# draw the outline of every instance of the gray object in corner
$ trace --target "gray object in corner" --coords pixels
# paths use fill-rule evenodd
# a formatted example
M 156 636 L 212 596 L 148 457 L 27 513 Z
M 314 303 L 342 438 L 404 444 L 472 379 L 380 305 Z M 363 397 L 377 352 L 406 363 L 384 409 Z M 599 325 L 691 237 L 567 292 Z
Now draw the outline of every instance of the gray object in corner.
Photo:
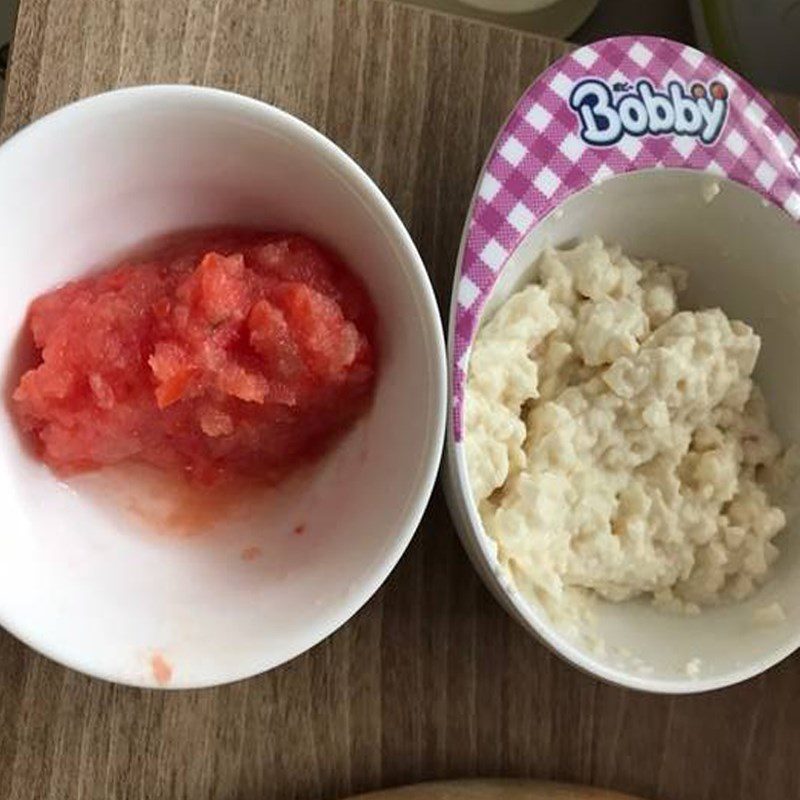
M 691 0 L 692 17 L 699 45 L 742 74 L 758 86 L 789 93 L 800 93 L 800 58 L 797 53 L 800 36 L 800 0 Z

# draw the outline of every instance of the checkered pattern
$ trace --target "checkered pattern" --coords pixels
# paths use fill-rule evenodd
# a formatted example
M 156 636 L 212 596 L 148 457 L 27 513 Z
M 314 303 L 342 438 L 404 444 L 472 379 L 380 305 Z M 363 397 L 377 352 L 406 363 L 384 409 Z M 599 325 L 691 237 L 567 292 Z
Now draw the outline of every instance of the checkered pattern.
M 732 179 L 753 188 L 800 220 L 800 151 L 797 138 L 778 114 L 754 88 L 717 61 L 688 46 L 655 37 L 616 37 L 584 47 L 554 63 L 524 94 L 494 144 L 474 198 L 467 225 L 468 233 L 459 266 L 453 348 L 453 379 L 454 431 L 457 442 L 462 439 L 462 413 L 468 351 L 485 301 L 507 259 L 532 227 L 573 193 L 616 174 L 659 167 L 696 169 Z M 601 78 L 610 83 L 648 78 L 658 88 L 675 79 L 683 83 L 720 81 L 729 89 L 729 114 L 718 139 L 710 147 L 692 137 L 673 134 L 638 137 L 626 135 L 613 146 L 599 148 L 588 145 L 580 138 L 578 119 L 567 103 L 574 83 L 589 76 Z

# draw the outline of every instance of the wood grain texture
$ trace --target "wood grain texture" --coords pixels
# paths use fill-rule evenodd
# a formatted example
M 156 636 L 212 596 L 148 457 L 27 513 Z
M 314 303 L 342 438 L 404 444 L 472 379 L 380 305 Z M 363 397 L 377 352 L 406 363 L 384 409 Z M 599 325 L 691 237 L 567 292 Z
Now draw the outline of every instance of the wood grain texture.
M 333 798 L 401 783 L 449 777 L 532 776 L 594 784 L 662 800 L 791 800 L 800 796 L 800 658 L 791 658 L 762 677 L 723 692 L 687 698 L 645 696 L 601 684 L 567 666 L 525 635 L 484 590 L 459 545 L 438 489 L 409 552 L 379 594 L 343 629 L 307 654 L 265 676 L 219 689 L 171 694 L 108 685 L 62 669 L 0 632 L 0 800 L 111 798 L 255 800 Z M 119 85 L 175 81 L 220 86 L 272 101 L 324 131 L 355 157 L 383 188 L 401 213 L 428 264 L 443 312 L 447 304 L 460 231 L 476 176 L 495 133 L 521 91 L 566 45 L 377 0 L 21 0 L 1 136 L 70 100 Z M 800 118 L 797 101 L 781 99 L 779 106 L 795 125 Z

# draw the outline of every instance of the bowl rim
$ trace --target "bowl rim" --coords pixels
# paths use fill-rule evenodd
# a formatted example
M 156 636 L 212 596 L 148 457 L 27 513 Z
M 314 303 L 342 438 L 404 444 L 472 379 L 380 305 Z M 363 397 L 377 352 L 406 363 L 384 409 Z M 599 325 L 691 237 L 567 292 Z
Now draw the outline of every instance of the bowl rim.
M 24 147 L 37 146 L 36 138 L 57 132 L 59 127 L 89 122 L 94 114 L 111 110 L 128 111 L 131 102 L 169 103 L 176 100 L 215 104 L 228 113 L 248 113 L 267 126 L 275 127 L 328 157 L 327 166 L 336 172 L 376 215 L 387 223 L 387 232 L 394 241 L 406 265 L 409 282 L 423 316 L 431 346 L 429 353 L 433 403 L 430 434 L 420 459 L 422 468 L 418 472 L 416 497 L 409 503 L 404 524 L 391 532 L 391 544 L 372 567 L 369 578 L 359 583 L 360 588 L 348 593 L 339 605 L 319 623 L 297 638 L 295 644 L 275 657 L 265 657 L 257 667 L 238 671 L 228 669 L 206 679 L 181 682 L 179 677 L 164 686 L 94 666 L 91 657 L 65 656 L 36 631 L 0 612 L 0 626 L 29 647 L 61 665 L 98 679 L 139 688 L 173 690 L 194 689 L 225 685 L 264 673 L 288 662 L 319 644 L 350 620 L 378 591 L 401 559 L 418 528 L 433 491 L 444 445 L 448 409 L 446 348 L 440 314 L 430 276 L 410 234 L 393 205 L 363 168 L 338 145 L 311 125 L 273 104 L 228 90 L 186 84 L 164 83 L 117 88 L 77 100 L 43 115 L 17 131 L 0 145 L 0 169 Z

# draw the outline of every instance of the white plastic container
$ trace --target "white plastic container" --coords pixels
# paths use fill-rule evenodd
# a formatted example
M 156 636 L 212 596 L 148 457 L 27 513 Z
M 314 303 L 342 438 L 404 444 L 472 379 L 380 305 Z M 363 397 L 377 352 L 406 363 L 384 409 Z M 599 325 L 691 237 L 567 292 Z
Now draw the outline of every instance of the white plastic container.
M 180 539 L 155 532 L 126 505 L 159 515 L 160 483 L 131 487 L 110 469 L 63 483 L 22 448 L 8 406 L 0 414 L 0 623 L 25 642 L 67 666 L 110 680 L 144 686 L 199 687 L 235 680 L 269 669 L 308 649 L 340 626 L 368 600 L 400 558 L 417 527 L 435 480 L 444 436 L 446 380 L 443 336 L 433 293 L 422 262 L 400 219 L 367 175 L 333 143 L 297 119 L 264 103 L 222 91 L 181 86 L 159 86 L 120 90 L 76 103 L 39 120 L 0 147 L 0 257 L 3 290 L 0 294 L 0 348 L 7 394 L 20 374 L 14 356 L 28 303 L 37 295 L 160 234 L 209 225 L 230 224 L 309 233 L 332 247 L 364 279 L 378 311 L 380 359 L 375 401 L 368 413 L 320 464 L 250 504 L 234 508 L 211 533 Z
M 481 175 L 464 232 L 450 319 L 451 412 L 448 431 L 446 485 L 449 502 L 464 544 L 481 576 L 501 602 L 527 629 L 576 666 L 614 683 L 655 692 L 696 692 L 737 683 L 768 668 L 800 646 L 800 533 L 796 520 L 775 541 L 782 552 L 766 585 L 746 602 L 705 610 L 694 618 L 660 612 L 646 602 L 596 603 L 597 619 L 585 636 L 569 636 L 536 602 L 522 596 L 496 558 L 494 544 L 484 531 L 469 488 L 463 443 L 461 408 L 471 345 L 482 318 L 530 280 L 533 262 L 546 244 L 560 246 L 594 235 L 621 246 L 626 254 L 682 265 L 689 270 L 689 290 L 680 298 L 684 307 L 722 307 L 729 316 L 751 323 L 763 341 L 756 377 L 766 396 L 773 424 L 785 443 L 800 442 L 800 379 L 794 366 L 800 359 L 800 164 L 797 139 L 757 93 L 727 69 L 692 48 L 650 37 L 623 37 L 582 48 L 554 65 L 527 91 L 497 138 Z M 643 79 L 657 92 L 679 82 L 690 98 L 695 85 L 705 86 L 707 99 L 725 96 L 724 116 L 711 141 L 703 141 L 705 126 L 690 134 L 619 131 L 616 141 L 596 146 L 591 139 L 613 138 L 582 115 L 576 87 L 594 80 L 606 84 L 612 104 L 634 93 Z M 759 624 L 757 610 L 779 602 L 787 619 L 770 624 Z

